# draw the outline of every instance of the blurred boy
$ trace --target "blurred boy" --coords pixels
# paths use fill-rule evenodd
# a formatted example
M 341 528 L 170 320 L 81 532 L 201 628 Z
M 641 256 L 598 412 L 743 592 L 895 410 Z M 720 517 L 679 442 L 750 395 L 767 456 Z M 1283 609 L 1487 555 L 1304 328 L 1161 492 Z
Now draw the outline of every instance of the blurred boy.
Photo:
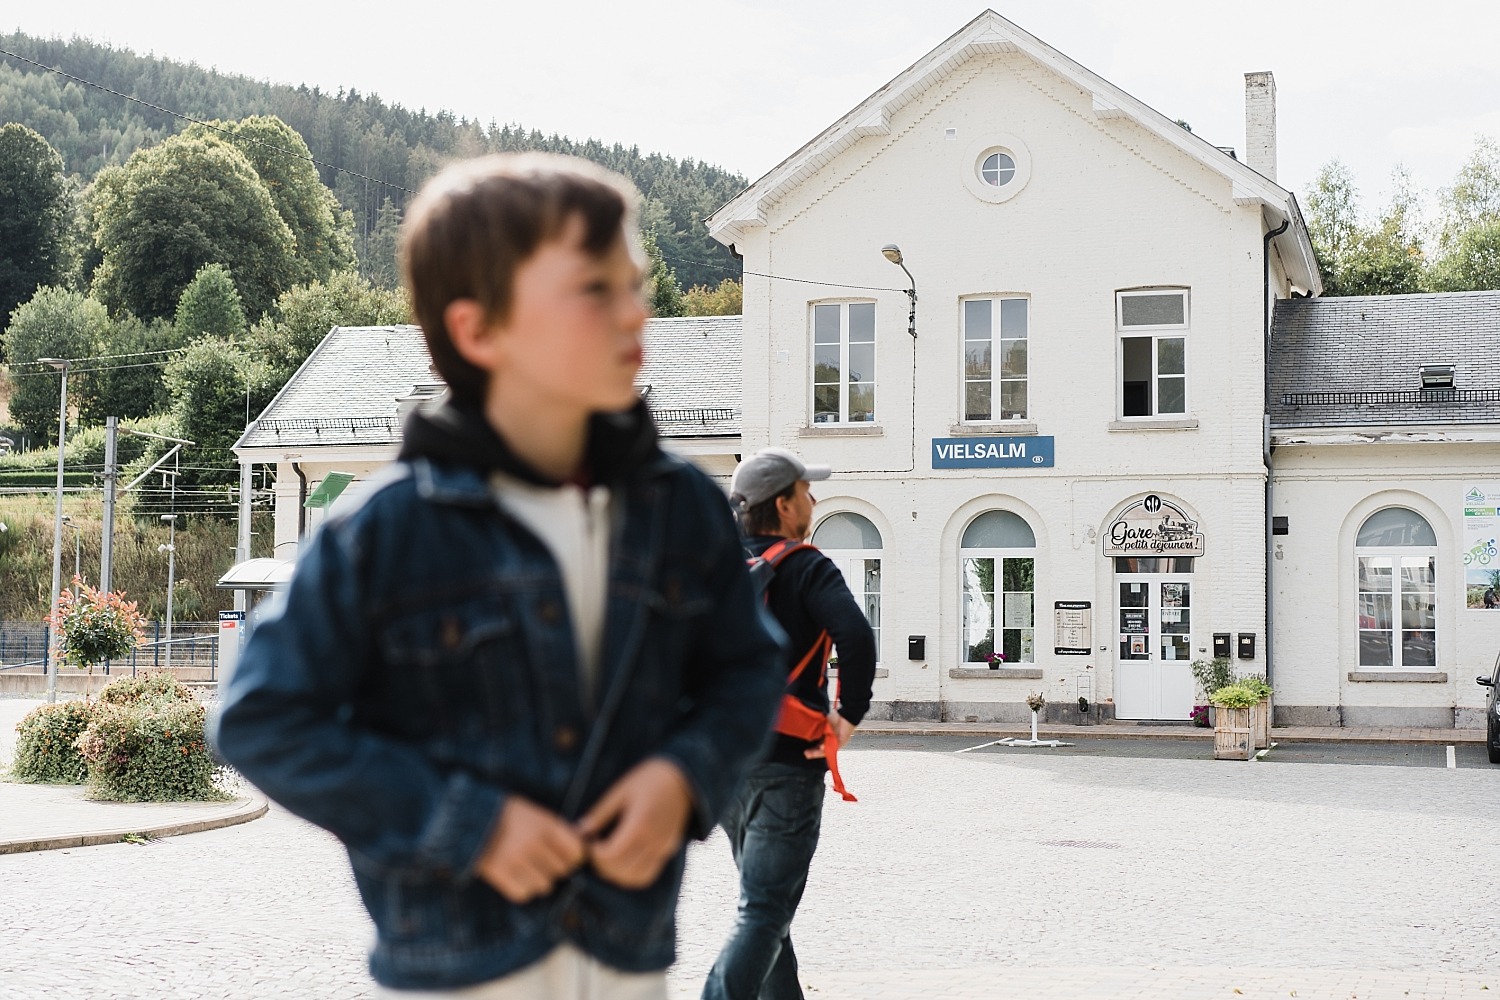
M 227 689 L 215 737 L 223 757 L 279 803 L 332 832 L 347 846 L 357 885 L 378 931 L 370 968 L 383 988 L 490 998 L 661 998 L 674 952 L 674 917 L 687 835 L 706 837 L 767 732 L 781 684 L 777 638 L 754 597 L 728 504 L 709 478 L 663 452 L 633 381 L 642 361 L 642 268 L 628 183 L 584 161 L 526 155 L 473 160 L 440 173 L 411 205 L 403 231 L 403 265 L 414 312 L 450 396 L 407 421 L 400 459 L 358 508 L 331 518 L 305 548 L 284 603 L 257 628 Z

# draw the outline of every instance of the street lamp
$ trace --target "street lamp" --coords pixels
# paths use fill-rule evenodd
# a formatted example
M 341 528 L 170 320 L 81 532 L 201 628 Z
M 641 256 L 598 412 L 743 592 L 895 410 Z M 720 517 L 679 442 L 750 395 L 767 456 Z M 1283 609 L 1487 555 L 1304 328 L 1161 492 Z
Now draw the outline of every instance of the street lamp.
M 906 292 L 909 298 L 909 324 L 908 331 L 913 340 L 917 336 L 915 324 L 915 308 L 917 300 L 914 278 L 904 264 L 903 255 L 898 245 L 892 244 L 883 245 L 881 252 L 886 259 L 902 268 L 911 283 L 911 287 Z
M 78 592 L 78 580 L 80 576 L 80 549 L 81 527 L 68 515 L 62 516 L 62 522 L 73 529 L 75 533 L 75 566 L 73 591 L 76 599 Z
M 158 550 L 167 552 L 169 560 L 167 591 L 166 622 L 166 645 L 165 668 L 171 670 L 174 575 L 175 575 L 175 522 L 177 514 L 165 514 L 160 516 L 161 520 L 169 524 L 169 542 L 164 545 L 158 545 Z
M 64 456 L 67 408 L 67 382 L 70 360 L 54 358 L 37 358 L 38 362 L 61 371 L 61 381 L 54 534 L 52 580 L 50 596 L 52 612 L 55 618 L 59 609 L 62 533 L 63 518 Z M 59 628 L 52 626 L 46 657 L 46 667 L 48 679 L 48 702 L 56 702 L 57 651 L 59 647 Z

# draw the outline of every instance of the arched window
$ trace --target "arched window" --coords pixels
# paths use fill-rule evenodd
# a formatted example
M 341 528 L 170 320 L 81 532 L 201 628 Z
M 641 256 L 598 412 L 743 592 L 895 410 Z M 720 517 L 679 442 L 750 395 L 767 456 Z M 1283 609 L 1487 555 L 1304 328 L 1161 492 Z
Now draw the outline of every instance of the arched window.
M 1420 515 L 1406 508 L 1394 507 L 1378 511 L 1365 520 L 1356 537 L 1358 660 L 1359 667 L 1398 669 L 1436 665 L 1436 537 L 1430 524 Z
M 1028 523 L 1013 512 L 993 509 L 978 516 L 966 527 L 961 540 L 962 605 L 963 609 L 962 657 L 965 664 L 987 666 L 993 653 L 1003 654 L 1005 663 L 1034 663 L 1035 535 Z
M 863 609 L 875 635 L 878 661 L 880 652 L 881 551 L 882 539 L 878 529 L 866 518 L 853 512 L 839 512 L 822 519 L 810 539 L 842 572 L 851 591 Z

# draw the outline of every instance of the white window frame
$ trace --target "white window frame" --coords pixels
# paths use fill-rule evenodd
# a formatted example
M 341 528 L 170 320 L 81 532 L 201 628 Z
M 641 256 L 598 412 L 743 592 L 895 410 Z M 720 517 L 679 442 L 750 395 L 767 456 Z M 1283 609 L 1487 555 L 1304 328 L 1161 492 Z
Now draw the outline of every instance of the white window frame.
M 960 300 L 959 310 L 960 384 L 960 422 L 966 424 L 990 424 L 1010 422 L 1024 423 L 1030 419 L 1031 380 L 1030 375 L 1032 312 L 1031 296 L 1023 293 L 987 293 L 963 296 Z M 990 362 L 990 417 L 969 417 L 968 388 L 971 383 L 981 384 L 984 380 L 968 378 L 967 346 L 970 341 L 967 326 L 967 303 L 976 301 L 987 301 L 991 303 Z M 1026 336 L 1021 339 L 1025 342 L 1026 372 L 1020 377 L 1003 377 L 1001 373 L 1001 346 L 1004 342 L 1001 332 L 1001 315 L 1004 301 L 1020 300 L 1026 304 Z M 1026 407 L 1019 415 L 996 416 L 1002 412 L 1003 386 L 1006 382 L 1023 384 L 1026 392 Z
M 1355 644 L 1354 669 L 1374 671 L 1437 670 L 1439 635 L 1438 617 L 1441 600 L 1439 554 L 1437 545 L 1394 545 L 1363 546 L 1356 544 L 1354 548 Z M 1407 629 L 1403 621 L 1403 594 L 1422 592 L 1402 588 L 1401 563 L 1403 558 L 1431 560 L 1433 569 L 1432 610 L 1433 621 L 1430 629 L 1421 628 Z M 1390 598 L 1391 626 L 1387 629 L 1367 629 L 1359 619 L 1364 616 L 1363 594 L 1378 592 L 1362 588 L 1359 577 L 1360 560 L 1372 558 L 1391 560 L 1391 588 L 1385 592 Z M 1391 662 L 1387 664 L 1363 664 L 1362 643 L 1365 632 L 1383 632 L 1391 642 Z M 1405 664 L 1406 632 L 1431 632 L 1433 645 L 1430 663 Z M 1419 512 L 1407 506 L 1397 504 L 1401 508 L 1420 518 L 1431 527 L 1431 521 Z M 1360 523 L 1360 530 L 1372 518 L 1388 507 L 1368 514 Z
M 881 623 L 883 616 L 883 560 L 883 537 L 878 528 L 868 517 L 855 511 L 832 511 L 821 518 L 809 537 L 816 537 L 819 528 L 831 518 L 842 514 L 857 517 L 867 522 L 881 542 L 880 546 L 871 548 L 820 548 L 821 552 L 839 569 L 854 598 L 861 608 L 874 633 L 877 664 L 881 657 Z M 865 561 L 874 562 L 875 591 L 869 589 L 871 567 L 863 565 Z
M 1187 418 L 1192 412 L 1190 363 L 1191 297 L 1189 288 L 1176 286 L 1119 290 L 1115 292 L 1117 412 L 1121 420 L 1166 420 Z M 1149 413 L 1127 415 L 1125 411 L 1125 339 L 1145 339 L 1149 337 L 1151 342 Z M 1126 326 L 1124 318 L 1124 302 L 1128 298 L 1180 294 L 1183 304 L 1183 322 L 1179 324 L 1137 324 Z M 1183 407 L 1181 411 L 1161 412 L 1159 402 L 1160 383 L 1162 378 L 1180 378 L 1183 384 Z M 1182 340 L 1182 374 L 1161 372 L 1160 345 L 1163 340 Z
M 858 427 L 875 426 L 878 414 L 876 398 L 878 351 L 878 310 L 873 299 L 842 299 L 810 302 L 808 312 L 808 340 L 810 353 L 808 410 L 811 426 L 851 426 Z M 839 372 L 838 391 L 839 405 L 835 420 L 819 420 L 817 404 L 819 387 L 836 384 L 818 381 L 818 360 L 817 319 L 819 309 L 837 307 L 839 311 Z M 850 380 L 850 356 L 851 350 L 849 312 L 851 306 L 868 306 L 872 311 L 871 340 L 855 342 L 859 345 L 869 344 L 872 361 L 870 373 L 861 372 L 861 378 L 855 383 Z M 850 420 L 851 385 L 858 386 L 868 385 L 872 394 L 869 419 Z

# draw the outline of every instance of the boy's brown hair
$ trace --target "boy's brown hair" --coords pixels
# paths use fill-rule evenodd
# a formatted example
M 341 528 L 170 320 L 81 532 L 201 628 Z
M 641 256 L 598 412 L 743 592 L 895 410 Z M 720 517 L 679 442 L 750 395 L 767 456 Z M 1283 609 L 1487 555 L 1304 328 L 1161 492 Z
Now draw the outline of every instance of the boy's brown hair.
M 533 153 L 492 155 L 451 165 L 429 181 L 409 207 L 402 229 L 402 270 L 414 317 L 421 328 L 435 366 L 455 400 L 474 404 L 483 401 L 490 374 L 465 360 L 454 347 L 444 321 L 445 307 L 459 299 L 477 300 L 491 322 L 503 322 L 510 312 L 516 271 L 545 242 L 557 238 L 572 217 L 581 217 L 584 227 L 582 250 L 603 257 L 623 234 L 634 230 L 637 193 L 628 180 L 588 161 L 559 155 Z

